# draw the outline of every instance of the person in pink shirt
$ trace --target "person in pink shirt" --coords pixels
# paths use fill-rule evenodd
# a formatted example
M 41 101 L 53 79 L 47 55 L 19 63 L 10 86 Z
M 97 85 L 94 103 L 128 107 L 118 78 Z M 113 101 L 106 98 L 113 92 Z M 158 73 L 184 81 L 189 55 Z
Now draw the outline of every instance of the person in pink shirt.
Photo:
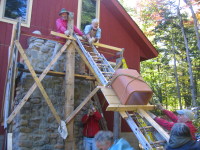
M 68 22 L 68 18 L 69 12 L 64 8 L 62 8 L 59 14 L 60 18 L 59 17 L 56 21 L 57 32 L 62 33 L 68 36 L 70 35 L 69 29 L 68 31 L 67 28 Z M 75 26 L 74 27 L 74 32 L 81 36 L 84 34 Z
M 57 32 L 64 34 L 68 36 L 70 35 L 70 33 L 68 29 L 67 31 L 68 19 L 69 11 L 68 11 L 64 8 L 63 7 L 59 13 L 59 17 L 60 16 L 56 21 L 56 24 Z M 51 59 L 53 59 L 58 51 L 61 49 L 62 45 L 62 44 L 66 42 L 66 39 L 64 38 L 58 37 L 59 41 L 60 42 L 57 42 L 53 51 L 53 53 L 51 57 Z M 74 32 L 81 36 L 83 36 L 83 34 L 75 25 L 74 27 Z M 51 68 L 52 71 L 57 71 L 59 70 L 55 68 L 57 67 L 53 65 Z

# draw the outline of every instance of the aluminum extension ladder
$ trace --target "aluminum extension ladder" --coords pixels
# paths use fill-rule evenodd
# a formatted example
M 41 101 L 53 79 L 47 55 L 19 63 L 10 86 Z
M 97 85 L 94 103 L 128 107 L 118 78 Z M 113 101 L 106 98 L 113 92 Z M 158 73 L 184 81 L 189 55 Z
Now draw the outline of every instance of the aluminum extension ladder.
M 85 48 L 82 43 L 79 39 L 75 33 L 74 36 L 75 37 L 78 44 L 83 53 L 87 59 L 89 63 L 94 70 L 102 85 L 104 86 L 108 85 L 115 71 L 107 60 L 104 56 L 104 55 L 99 53 L 95 47 L 95 46 L 92 45 L 93 52 L 88 52 Z
M 137 138 L 142 146 L 144 150 L 157 149 L 163 149 L 163 147 L 162 147 L 166 141 L 155 129 L 153 132 L 149 133 L 149 128 L 153 129 L 153 127 L 151 126 L 147 126 L 148 122 L 148 121 L 142 118 L 141 116 L 136 113 L 130 114 L 131 113 L 125 112 L 126 113 L 128 117 L 126 118 L 124 118 Z M 108 86 L 115 71 L 104 56 L 98 52 L 94 45 L 91 45 L 93 52 L 91 52 L 87 51 L 82 43 L 79 39 L 75 33 L 74 36 L 83 54 L 84 54 L 92 68 L 93 68 L 95 73 L 99 79 L 99 80 L 103 86 Z M 143 126 L 138 125 L 141 124 L 138 120 L 142 120 L 143 124 Z M 137 120 L 135 119 L 136 117 L 140 119 Z M 153 140 L 157 140 L 158 141 L 153 141 Z M 150 135 L 150 139 L 149 137 Z

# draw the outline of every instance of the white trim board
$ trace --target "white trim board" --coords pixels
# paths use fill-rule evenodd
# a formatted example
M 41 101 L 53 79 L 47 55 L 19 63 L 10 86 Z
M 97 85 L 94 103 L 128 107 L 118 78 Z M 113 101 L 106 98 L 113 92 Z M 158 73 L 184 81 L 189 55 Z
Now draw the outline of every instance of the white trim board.
M 17 20 L 6 18 L 2 15 L 4 15 L 6 0 L 1 0 L 0 3 L 0 21 L 12 24 L 16 24 L 17 22 Z M 33 0 L 27 0 L 28 5 L 27 12 L 27 17 L 26 15 L 27 19 L 26 22 L 22 22 L 22 26 L 26 27 L 30 27 L 31 19 L 32 10 Z

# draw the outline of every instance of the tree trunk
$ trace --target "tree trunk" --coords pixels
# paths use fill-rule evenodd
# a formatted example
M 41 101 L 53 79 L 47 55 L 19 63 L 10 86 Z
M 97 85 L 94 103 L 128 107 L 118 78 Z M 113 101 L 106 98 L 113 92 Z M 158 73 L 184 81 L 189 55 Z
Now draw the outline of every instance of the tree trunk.
M 187 61 L 188 65 L 188 69 L 190 80 L 190 85 L 192 96 L 192 106 L 195 106 L 196 104 L 196 95 L 194 82 L 193 78 L 193 74 L 191 60 L 189 54 L 190 54 L 189 50 L 188 43 L 186 36 L 186 34 L 184 28 L 183 21 L 181 16 L 179 7 L 180 5 L 180 0 L 179 1 L 179 5 L 177 7 L 177 13 L 180 23 L 179 21 L 180 28 L 181 26 L 181 31 L 183 36 L 186 50 Z
M 195 13 L 193 9 L 193 7 L 190 1 L 191 0 L 184 0 L 184 1 L 189 7 L 191 11 L 193 20 L 194 20 L 194 29 L 196 34 L 197 40 L 197 45 L 199 52 L 200 50 L 200 36 L 198 30 L 198 21 L 196 17 Z
M 175 50 L 174 41 L 173 32 L 172 35 L 172 49 L 174 61 L 174 72 L 176 81 L 177 91 L 179 103 L 180 109 L 182 109 L 181 97 L 180 90 L 179 81 L 177 72 L 176 57 Z

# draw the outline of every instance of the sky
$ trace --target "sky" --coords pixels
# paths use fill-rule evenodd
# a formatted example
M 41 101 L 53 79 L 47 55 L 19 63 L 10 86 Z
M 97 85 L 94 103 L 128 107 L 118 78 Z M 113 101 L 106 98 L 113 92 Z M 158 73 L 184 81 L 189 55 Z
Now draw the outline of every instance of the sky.
M 133 8 L 135 7 L 137 2 L 141 0 L 124 0 L 125 4 L 126 5 Z M 180 6 L 185 6 L 185 4 L 183 0 L 180 1 Z M 190 16 L 190 12 L 189 8 L 187 9 L 182 10 L 182 11 L 186 11 Z M 197 7 L 193 7 L 194 11 L 197 11 L 198 7 L 196 6 Z M 178 2 L 180 0 L 176 0 L 178 4 Z

